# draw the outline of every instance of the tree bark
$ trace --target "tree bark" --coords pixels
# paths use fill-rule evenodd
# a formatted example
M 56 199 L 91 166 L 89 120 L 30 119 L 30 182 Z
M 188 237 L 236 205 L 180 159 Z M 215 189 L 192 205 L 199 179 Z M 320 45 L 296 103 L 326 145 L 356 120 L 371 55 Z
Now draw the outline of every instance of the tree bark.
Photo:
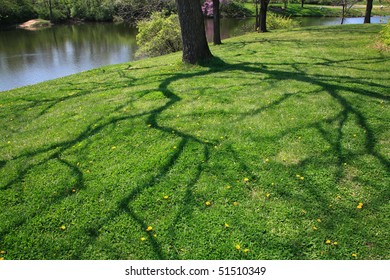
M 219 0 L 213 0 L 213 30 L 214 28 L 213 35 L 213 39 L 214 45 L 218 45 L 223 43 L 221 41 L 220 28 L 220 4 Z
M 49 8 L 49 12 L 50 20 L 52 23 L 53 19 L 52 4 L 52 1 L 50 0 L 48 2 Z
M 255 29 L 256 31 L 259 30 L 260 25 L 259 14 L 259 8 L 258 3 L 259 5 L 259 0 L 255 0 L 256 14 L 256 22 Z
M 207 41 L 205 31 L 204 20 L 201 9 L 200 0 L 176 0 L 181 30 L 183 46 L 183 62 L 193 64 L 195 64 L 201 61 L 206 60 L 212 57 Z
M 266 19 L 267 15 L 267 11 L 269 0 L 260 0 L 260 25 L 259 32 L 267 32 Z
M 373 0 L 367 0 L 366 10 L 365 15 L 364 23 L 371 23 L 371 14 L 373 6 Z

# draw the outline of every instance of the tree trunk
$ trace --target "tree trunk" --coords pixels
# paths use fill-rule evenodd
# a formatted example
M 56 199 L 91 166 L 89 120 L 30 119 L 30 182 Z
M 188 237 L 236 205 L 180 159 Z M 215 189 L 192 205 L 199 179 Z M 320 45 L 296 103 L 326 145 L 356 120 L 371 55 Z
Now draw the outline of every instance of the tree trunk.
M 213 41 L 215 45 L 217 45 L 222 44 L 221 40 L 220 29 L 220 4 L 219 0 L 213 0 L 213 30 L 214 28 L 213 35 Z
M 259 0 L 255 0 L 256 14 L 256 24 L 255 29 L 256 31 L 259 30 L 260 25 L 259 12 L 259 5 L 258 7 Z
M 183 61 L 186 63 L 195 64 L 203 60 L 206 60 L 212 57 L 207 41 L 205 33 L 204 19 L 202 14 L 200 2 L 199 0 L 176 0 L 176 1 L 181 29 L 182 40 L 183 44 Z
M 373 6 L 373 0 L 367 0 L 366 10 L 365 15 L 364 23 L 371 23 L 371 14 Z
M 48 2 L 49 8 L 49 12 L 50 20 L 52 23 L 53 19 L 52 4 L 52 1 L 50 0 Z
M 301 0 L 301 7 L 304 8 L 304 0 Z
M 260 0 L 260 25 L 259 32 L 267 32 L 266 19 L 267 13 L 267 9 L 269 1 L 267 0 Z

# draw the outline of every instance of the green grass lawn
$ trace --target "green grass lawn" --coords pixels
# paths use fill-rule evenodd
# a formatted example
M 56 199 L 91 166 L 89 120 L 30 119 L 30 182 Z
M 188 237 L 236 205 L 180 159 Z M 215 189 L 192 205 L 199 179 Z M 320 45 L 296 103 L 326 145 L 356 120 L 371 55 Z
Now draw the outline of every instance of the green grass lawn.
M 373 45 L 381 29 L 380 25 L 347 25 L 276 31 L 264 34 L 255 33 L 224 41 L 223 45 L 211 48 L 216 57 L 211 63 L 195 66 L 182 65 L 180 53 L 124 64 L 110 66 L 47 82 L 0 93 L 0 257 L 6 259 L 390 259 L 390 189 L 389 185 L 390 131 L 390 54 L 376 50 Z

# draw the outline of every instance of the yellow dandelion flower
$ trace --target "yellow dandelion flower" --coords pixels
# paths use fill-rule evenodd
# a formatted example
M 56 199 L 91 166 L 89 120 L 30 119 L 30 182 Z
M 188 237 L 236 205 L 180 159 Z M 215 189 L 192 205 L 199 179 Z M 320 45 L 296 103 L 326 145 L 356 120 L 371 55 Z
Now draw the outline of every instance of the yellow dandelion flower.
M 162 198 L 167 199 L 169 199 L 169 197 L 170 196 L 166 195 Z
M 6 255 L 6 251 L 2 250 L 1 252 L 0 250 L 0 254 L 4 255 L 5 253 Z
M 249 180 L 248 178 L 244 178 L 244 182 L 246 183 L 250 181 Z
M 298 179 L 303 180 L 304 180 L 304 177 L 302 176 Z
M 321 219 L 319 218 L 318 217 L 317 222 L 321 223 Z
M 2 258 L 1 256 L 0 261 L 4 260 L 3 256 Z
M 157 234 L 154 234 L 153 237 L 157 238 Z
M 356 258 L 357 257 L 357 253 L 352 253 L 351 256 Z
M 229 185 L 225 187 L 227 188 L 225 189 L 230 189 L 232 187 Z
M 145 241 L 147 239 L 145 237 L 141 237 L 140 239 L 141 241 Z
M 333 242 L 333 245 L 336 246 L 338 245 L 338 242 Z
M 268 199 L 270 197 L 270 193 L 267 193 L 266 196 Z
M 318 228 L 316 226 L 313 226 L 312 228 L 315 232 Z
M 177 147 L 178 146 L 174 146 L 173 149 L 176 149 Z
M 265 163 L 268 163 L 269 161 L 269 159 L 267 157 L 265 160 Z
M 332 243 L 331 242 L 330 240 L 326 240 L 325 243 L 326 244 L 328 245 Z
M 72 190 L 72 193 L 75 193 L 77 191 L 74 187 Z
M 233 202 L 233 205 L 236 206 L 238 205 L 238 202 L 234 201 L 236 202 Z
M 63 224 L 60 228 L 61 230 L 65 230 L 66 228 L 65 224 L 64 226 Z
M 229 224 L 225 223 L 224 226 L 225 228 L 229 228 L 231 226 Z
M 205 204 L 207 206 L 211 206 L 211 202 L 210 201 L 206 201 Z
M 299 178 L 302 176 L 298 174 L 297 175 L 296 173 L 296 177 Z
M 241 248 L 241 247 L 238 243 L 235 247 L 236 250 L 240 250 Z
M 154 229 L 150 226 L 148 226 L 146 230 L 147 232 L 148 230 L 148 232 L 153 230 Z
M 150 124 L 148 124 L 149 129 L 151 127 L 153 126 Z
M 357 207 L 358 209 L 362 209 L 363 205 L 364 204 L 360 202 Z
M 112 146 L 111 149 L 114 150 L 118 147 L 115 146 Z
M 248 253 L 249 251 L 249 249 L 247 248 L 243 250 L 244 253 Z

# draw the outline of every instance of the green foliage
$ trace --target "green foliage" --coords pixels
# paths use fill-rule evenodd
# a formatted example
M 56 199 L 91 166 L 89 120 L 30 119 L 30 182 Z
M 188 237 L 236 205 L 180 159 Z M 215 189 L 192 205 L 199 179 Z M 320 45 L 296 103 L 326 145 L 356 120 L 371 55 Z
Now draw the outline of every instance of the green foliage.
M 137 40 L 137 44 L 140 46 L 137 52 L 137 56 L 156 56 L 170 53 L 178 51 L 182 49 L 182 45 L 178 15 L 172 13 L 170 16 L 166 16 L 164 12 L 154 12 L 150 19 L 139 21 L 137 25 L 139 32 L 136 38 Z
M 385 44 L 388 46 L 390 46 L 390 22 L 388 22 L 383 28 L 383 30 L 381 32 L 381 36 L 384 43 Z
M 175 4 L 174 0 L 152 0 L 148 1 L 140 0 L 118 0 L 114 1 L 108 0 L 95 0 L 91 1 L 77 0 L 37 0 L 33 1 L 29 0 L 1 0 L 0 9 L 0 24 L 7 24 L 21 22 L 38 17 L 56 22 L 60 22 L 72 18 L 91 21 L 110 21 L 122 19 L 133 23 L 140 19 L 149 17 L 152 12 L 156 11 L 160 11 L 164 9 L 171 11 L 175 11 Z M 51 12 L 50 7 L 49 3 L 51 3 Z
M 232 0 L 226 1 L 222 2 L 220 6 L 220 10 L 221 16 L 225 17 L 236 18 L 240 18 L 247 17 L 252 15 L 251 11 L 245 7 L 242 1 Z
M 174 0 L 151 0 L 147 1 L 141 0 L 116 0 L 115 3 L 115 12 L 117 17 L 121 18 L 126 21 L 133 23 L 139 20 L 150 17 L 153 12 L 159 11 L 166 10 L 171 13 L 176 11 L 176 6 Z
M 299 26 L 299 22 L 295 21 L 289 17 L 286 17 L 278 15 L 272 13 L 268 13 L 267 16 L 267 28 L 270 30 L 281 29 L 285 29 L 294 28 Z
M 0 7 L 0 25 L 19 23 L 28 20 L 37 16 L 36 12 L 35 12 L 31 3 L 29 0 L 18 0 L 14 1 L 10 0 L 1 0 Z
M 92 4 L 88 1 L 84 1 L 76 2 L 72 5 L 71 12 L 71 17 L 85 19 L 91 21 L 111 21 L 113 18 L 115 7 L 112 1 L 106 0 L 100 0 Z

